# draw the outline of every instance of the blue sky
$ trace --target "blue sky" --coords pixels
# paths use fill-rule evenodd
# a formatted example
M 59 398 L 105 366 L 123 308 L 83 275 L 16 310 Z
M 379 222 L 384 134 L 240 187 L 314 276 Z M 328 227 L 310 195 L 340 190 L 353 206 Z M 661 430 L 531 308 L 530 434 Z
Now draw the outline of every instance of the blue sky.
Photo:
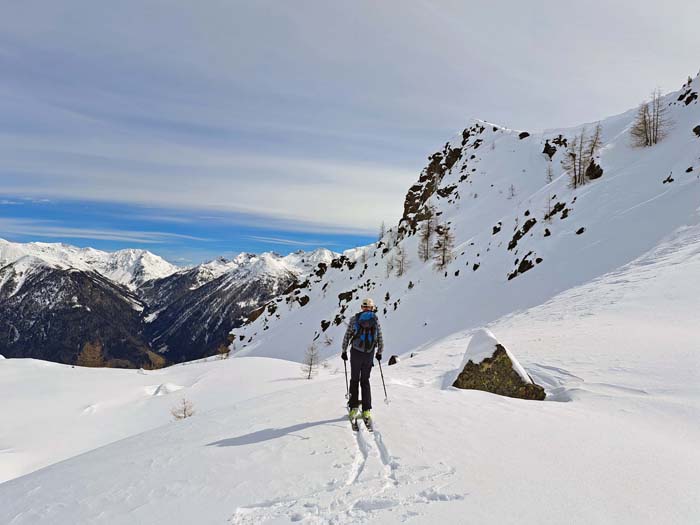
M 472 0 L 326 2 L 131 0 L 101 4 L 90 0 L 24 1 L 3 4 L 0 34 L 0 203 L 0 237 L 18 241 L 59 241 L 110 249 L 132 246 L 150 249 L 174 262 L 193 262 L 243 251 L 311 249 L 321 244 L 335 251 L 372 241 L 381 222 L 394 223 L 400 217 L 404 196 L 430 154 L 474 117 L 525 130 L 574 125 L 622 112 L 645 98 L 653 88 L 674 89 L 699 68 L 698 3 L 683 1 L 592 2 L 571 6 L 559 1 L 522 2 L 506 1 L 490 7 Z

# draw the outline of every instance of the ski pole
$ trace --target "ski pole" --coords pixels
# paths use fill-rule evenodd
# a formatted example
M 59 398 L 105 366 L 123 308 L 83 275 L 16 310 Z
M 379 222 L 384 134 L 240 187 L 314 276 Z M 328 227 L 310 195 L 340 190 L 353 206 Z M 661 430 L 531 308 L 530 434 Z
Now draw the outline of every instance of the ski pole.
M 349 390 L 347 372 L 347 362 L 345 359 L 344 362 L 345 373 L 346 387 L 346 399 L 349 399 Z
M 380 372 L 383 386 L 385 394 L 385 403 L 389 405 L 389 401 L 386 389 L 383 373 L 381 363 L 381 361 L 378 361 L 379 365 Z

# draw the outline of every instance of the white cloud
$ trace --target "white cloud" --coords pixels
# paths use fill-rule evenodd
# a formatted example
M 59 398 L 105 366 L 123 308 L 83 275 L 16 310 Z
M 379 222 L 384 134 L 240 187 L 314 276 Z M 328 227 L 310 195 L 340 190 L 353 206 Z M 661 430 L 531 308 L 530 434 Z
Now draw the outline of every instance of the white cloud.
M 401 216 L 404 193 L 418 175 L 411 171 L 369 163 L 263 155 L 238 154 L 211 147 L 188 147 L 171 144 L 146 144 L 129 142 L 89 144 L 90 156 L 80 155 L 80 149 L 86 146 L 69 140 L 6 138 L 0 144 L 5 169 L 17 175 L 0 180 L 0 194 L 46 195 L 55 198 L 90 199 L 175 208 L 186 208 L 252 215 L 261 227 L 275 223 L 277 227 L 294 230 L 304 228 L 353 233 L 372 233 L 382 221 L 395 222 Z M 16 155 L 31 146 L 38 155 Z
M 333 246 L 337 244 L 330 241 L 303 241 L 288 239 L 274 237 L 256 236 L 247 236 L 246 238 L 267 243 L 284 245 L 299 246 Z
M 638 0 L 633 9 L 618 2 L 583 3 L 506 1 L 496 4 L 462 0 L 319 2 L 210 2 L 126 0 L 106 5 L 97 2 L 24 0 L 5 4 L 1 24 L 0 138 L 0 193 L 124 202 L 173 208 L 204 209 L 223 220 L 257 221 L 285 229 L 362 233 L 374 232 L 380 222 L 394 223 L 400 216 L 404 197 L 429 155 L 471 116 L 528 130 L 593 121 L 636 105 L 655 85 L 671 90 L 697 69 L 699 2 L 668 0 L 660 10 L 652 0 Z
M 24 219 L 14 219 L 0 218 L 0 232 L 7 234 L 22 235 L 38 237 L 63 239 L 68 238 L 121 241 L 132 243 L 155 244 L 163 243 L 177 239 L 201 241 L 210 241 L 210 239 L 166 232 L 146 231 L 137 231 L 114 229 L 75 228 L 71 227 L 55 226 L 55 221 Z

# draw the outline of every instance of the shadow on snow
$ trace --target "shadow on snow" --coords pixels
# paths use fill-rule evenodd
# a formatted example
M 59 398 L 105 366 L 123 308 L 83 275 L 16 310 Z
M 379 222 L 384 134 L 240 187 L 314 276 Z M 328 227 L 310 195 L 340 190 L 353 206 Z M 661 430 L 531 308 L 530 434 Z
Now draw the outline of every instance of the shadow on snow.
M 207 444 L 207 446 L 216 446 L 220 447 L 231 446 L 240 446 L 268 441 L 289 435 L 293 435 L 294 432 L 300 431 L 312 427 L 331 423 L 335 423 L 343 421 L 347 421 L 347 417 L 343 416 L 335 419 L 322 420 L 294 425 L 283 428 L 269 428 L 232 438 L 225 439 Z M 298 436 L 294 436 L 303 439 L 309 439 L 308 437 Z

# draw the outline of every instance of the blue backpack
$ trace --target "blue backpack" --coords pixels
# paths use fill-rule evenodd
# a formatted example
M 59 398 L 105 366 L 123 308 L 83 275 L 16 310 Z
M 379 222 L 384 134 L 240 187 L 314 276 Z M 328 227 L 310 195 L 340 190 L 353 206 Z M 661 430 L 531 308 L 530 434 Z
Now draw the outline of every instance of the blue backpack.
M 376 343 L 377 327 L 377 318 L 375 313 L 370 311 L 365 311 L 356 316 L 354 328 L 354 336 L 352 341 L 352 345 L 355 349 L 366 352 L 369 352 L 373 350 Z

